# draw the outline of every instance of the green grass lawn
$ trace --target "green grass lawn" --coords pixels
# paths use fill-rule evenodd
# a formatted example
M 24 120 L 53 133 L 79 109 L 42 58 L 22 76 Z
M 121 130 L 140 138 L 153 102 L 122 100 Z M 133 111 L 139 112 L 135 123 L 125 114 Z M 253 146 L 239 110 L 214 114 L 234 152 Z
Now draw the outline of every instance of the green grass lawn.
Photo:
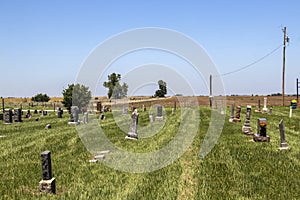
M 292 199 L 300 199 L 300 111 L 295 109 L 291 120 L 289 116 L 289 107 L 273 107 L 273 115 L 252 112 L 251 121 L 252 130 L 256 131 L 257 118 L 266 117 L 268 122 L 267 131 L 271 138 L 270 143 L 256 143 L 252 141 L 252 137 L 242 134 L 242 128 L 245 117 L 245 107 L 242 107 L 242 123 L 229 123 L 230 108 L 227 109 L 227 115 L 221 136 L 211 152 L 203 160 L 199 156 L 200 148 L 209 127 L 211 113 L 209 107 L 200 107 L 200 121 L 198 130 L 192 144 L 182 156 L 171 164 L 161 169 L 146 173 L 128 173 L 112 169 L 102 162 L 94 163 L 87 162 L 94 157 L 85 147 L 80 137 L 85 138 L 79 134 L 74 126 L 67 125 L 70 116 L 64 112 L 64 119 L 58 119 L 53 113 L 45 117 L 35 116 L 30 120 L 23 118 L 24 123 L 15 123 L 8 125 L 0 124 L 0 199 L 155 199 Z M 171 115 L 171 107 L 166 112 L 168 117 L 159 133 L 151 137 L 142 138 L 137 141 L 125 140 L 126 132 L 122 131 L 116 124 L 111 113 L 106 114 L 106 120 L 97 122 L 111 142 L 118 147 L 127 151 L 140 153 L 158 150 L 168 144 L 174 137 L 179 128 L 180 122 L 179 108 L 175 115 Z M 40 194 L 38 183 L 42 179 L 41 164 L 41 153 L 46 150 L 51 150 L 53 175 L 56 179 L 56 195 Z M 286 139 L 291 150 L 279 151 L 280 140 L 278 124 L 284 118 Z M 143 130 L 142 126 L 149 125 L 148 112 L 140 112 L 139 123 L 139 130 Z M 52 124 L 52 129 L 45 129 L 46 124 Z M 129 128 L 129 120 L 124 126 Z M 33 119 L 40 117 L 38 123 Z M 190 134 L 187 126 L 186 134 Z

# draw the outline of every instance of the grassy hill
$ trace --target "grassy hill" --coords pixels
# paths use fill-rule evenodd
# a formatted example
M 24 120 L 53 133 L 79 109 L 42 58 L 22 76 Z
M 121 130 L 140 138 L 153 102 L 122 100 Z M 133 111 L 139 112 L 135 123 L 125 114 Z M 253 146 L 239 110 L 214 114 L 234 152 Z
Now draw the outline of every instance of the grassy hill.
M 242 123 L 229 123 L 230 108 L 228 106 L 225 122 L 222 133 L 217 143 L 209 154 L 203 159 L 199 158 L 199 151 L 210 123 L 214 123 L 211 119 L 210 107 L 200 106 L 200 121 L 198 130 L 192 144 L 182 156 L 171 164 L 161 169 L 146 173 L 128 173 L 112 169 L 101 162 L 93 163 L 87 162 L 94 157 L 85 147 L 75 127 L 67 125 L 70 116 L 65 112 L 63 119 L 59 119 L 52 113 L 48 116 L 41 117 L 37 115 L 30 119 L 23 118 L 24 122 L 7 125 L 0 123 L 0 199 L 300 199 L 300 140 L 300 110 L 294 110 L 293 119 L 288 118 L 289 107 L 274 106 L 272 115 L 252 112 L 251 127 L 256 131 L 256 118 L 265 117 L 268 121 L 267 131 L 271 138 L 271 143 L 254 143 L 251 137 L 244 135 L 241 130 L 245 117 L 245 107 L 242 107 Z M 116 124 L 111 113 L 106 113 L 106 119 L 102 121 L 96 120 L 107 136 L 116 146 L 131 152 L 150 152 L 162 148 L 171 141 L 178 130 L 180 115 L 180 108 L 178 108 L 175 115 L 171 115 L 171 108 L 166 108 L 167 119 L 161 131 L 154 136 L 133 141 L 124 139 L 127 133 L 121 130 Z M 38 182 L 42 179 L 41 164 L 41 153 L 45 150 L 51 150 L 53 175 L 56 179 L 56 195 L 39 194 Z M 286 139 L 291 149 L 286 151 L 278 151 L 280 142 L 278 124 L 284 118 Z M 149 124 L 148 112 L 140 112 L 139 125 L 144 126 Z M 45 129 L 46 124 L 52 124 L 52 129 Z M 40 118 L 38 122 L 33 119 Z M 110 153 L 106 156 L 109 160 Z M 189 134 L 188 129 L 185 134 Z

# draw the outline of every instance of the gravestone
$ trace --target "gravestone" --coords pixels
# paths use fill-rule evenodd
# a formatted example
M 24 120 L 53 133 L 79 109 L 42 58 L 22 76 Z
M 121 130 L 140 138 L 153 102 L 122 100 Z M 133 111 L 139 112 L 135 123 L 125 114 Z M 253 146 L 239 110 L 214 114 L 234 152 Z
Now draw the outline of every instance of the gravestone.
M 173 107 L 175 112 L 176 110 L 176 101 L 174 101 L 174 106 Z
M 47 111 L 43 110 L 42 111 L 42 116 L 47 116 Z
M 96 106 L 97 112 L 97 113 L 101 113 L 102 111 L 102 103 L 101 102 L 97 102 L 97 108 Z
M 293 111 L 292 106 L 290 106 L 289 118 L 292 118 L 292 113 Z
M 244 125 L 242 129 L 243 133 L 247 135 L 253 135 L 253 133 L 251 129 L 250 121 L 251 115 L 251 106 L 247 106 L 246 115 L 246 119 Z
M 240 119 L 241 107 L 239 106 L 237 106 L 235 117 L 232 119 L 232 122 L 239 122 L 242 120 Z
M 38 114 L 38 112 L 35 108 L 34 113 L 34 114 Z
M 157 105 L 157 114 L 155 119 L 158 120 L 163 120 L 163 108 L 160 104 L 158 107 Z
M 288 145 L 285 139 L 284 126 L 283 119 L 282 119 L 279 124 L 280 134 L 280 141 L 281 141 L 280 145 L 279 150 L 282 150 L 289 149 Z
M 78 106 L 71 106 L 70 112 L 71 110 L 70 117 L 70 121 L 67 123 L 70 125 L 78 125 L 79 123 L 79 110 Z
M 22 112 L 21 108 L 16 108 L 18 109 L 14 109 L 14 122 L 22 122 Z
M 4 120 L 3 120 L 5 124 L 11 124 L 13 121 L 12 117 L 13 115 L 12 110 L 10 109 L 5 109 L 4 112 Z
M 99 117 L 100 120 L 104 120 L 105 119 L 105 115 L 103 114 L 102 113 Z
M 137 129 L 138 125 L 138 118 L 139 114 L 138 113 L 136 108 L 132 114 L 131 119 L 130 130 L 128 134 L 125 138 L 126 139 L 138 139 Z
M 142 112 L 145 112 L 146 110 L 145 105 L 142 105 Z
M 260 100 L 258 100 L 258 106 L 257 104 L 255 112 L 261 112 L 260 107 Z
M 265 97 L 264 100 L 264 106 L 262 110 L 262 113 L 267 113 L 268 110 L 267 105 L 267 97 Z
M 83 123 L 86 123 L 84 124 L 88 123 L 88 112 L 87 111 L 83 113 Z
M 32 118 L 30 110 L 27 110 L 27 114 L 26 112 L 25 118 L 29 118 L 30 120 L 31 116 Z
M 154 121 L 153 114 L 150 114 L 149 117 L 150 124 L 152 125 Z
M 1 113 L 0 114 L 0 120 L 3 120 L 3 115 L 5 114 Z
M 264 118 L 258 118 L 257 129 L 257 134 L 254 134 L 253 136 L 253 140 L 256 142 L 270 142 L 270 138 L 267 134 L 267 120 Z
M 128 109 L 124 104 L 122 108 L 122 113 L 123 115 L 127 115 L 128 113 Z
M 233 122 L 234 116 L 235 103 L 232 104 L 231 115 L 229 121 L 229 122 Z
M 273 114 L 273 109 L 272 106 L 269 110 L 269 114 Z
M 58 108 L 57 115 L 58 118 L 62 118 L 63 112 L 64 111 L 60 108 Z
M 49 151 L 45 151 L 41 153 L 42 167 L 42 179 L 39 183 L 40 192 L 45 193 L 55 193 L 55 178 L 53 177 L 52 176 L 51 156 L 51 152 Z

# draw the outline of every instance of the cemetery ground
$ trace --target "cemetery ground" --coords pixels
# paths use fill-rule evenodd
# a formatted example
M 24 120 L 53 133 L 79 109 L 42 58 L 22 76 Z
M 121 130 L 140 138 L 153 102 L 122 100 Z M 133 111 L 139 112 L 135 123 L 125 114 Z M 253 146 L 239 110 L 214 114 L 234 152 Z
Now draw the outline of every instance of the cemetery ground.
M 199 158 L 200 148 L 209 127 L 211 111 L 209 106 L 200 106 L 200 120 L 199 129 L 190 148 L 177 160 L 167 167 L 149 173 L 133 174 L 114 170 L 101 163 L 88 163 L 94 157 L 88 152 L 80 139 L 75 127 L 67 125 L 70 114 L 64 113 L 62 119 L 58 119 L 54 113 L 49 113 L 47 117 L 33 114 L 32 119 L 23 118 L 23 122 L 6 125 L 0 122 L 0 199 L 300 199 L 300 109 L 293 110 L 293 117 L 289 119 L 289 106 L 273 106 L 273 114 L 254 113 L 256 107 L 252 106 L 251 123 L 252 130 L 256 133 L 257 119 L 263 117 L 267 119 L 267 132 L 271 139 L 270 143 L 254 143 L 252 137 L 242 133 L 242 127 L 245 120 L 246 106 L 242 105 L 241 122 L 237 123 L 227 122 L 230 116 L 231 106 L 227 106 L 225 122 L 222 133 L 217 143 L 209 154 L 203 159 Z M 165 125 L 160 132 L 150 138 L 133 141 L 124 139 L 127 133 L 120 130 L 114 122 L 112 113 L 106 113 L 106 119 L 98 121 L 106 135 L 115 145 L 132 152 L 150 152 L 161 148 L 167 144 L 177 132 L 179 124 L 180 108 L 172 115 L 171 106 L 165 108 L 167 117 Z M 53 176 L 56 180 L 56 194 L 40 194 L 38 183 L 42 179 L 41 164 L 41 152 L 51 150 Z M 279 151 L 280 137 L 278 125 L 281 119 L 284 120 L 286 140 L 291 149 Z M 139 126 L 147 125 L 149 120 L 149 113 L 140 111 Z M 46 124 L 51 124 L 52 129 L 45 129 Z M 39 117 L 39 121 L 35 121 L 35 117 Z

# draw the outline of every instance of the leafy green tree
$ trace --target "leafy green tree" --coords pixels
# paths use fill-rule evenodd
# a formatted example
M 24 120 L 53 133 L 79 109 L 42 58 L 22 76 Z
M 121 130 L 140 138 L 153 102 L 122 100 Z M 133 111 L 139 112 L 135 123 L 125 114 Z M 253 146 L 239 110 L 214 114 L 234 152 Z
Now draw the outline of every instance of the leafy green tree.
M 120 99 L 126 97 L 128 90 L 128 86 L 126 83 L 120 84 L 121 76 L 120 74 L 113 73 L 109 75 L 108 76 L 108 81 L 105 81 L 103 84 L 104 87 L 108 88 L 108 97 L 109 99 L 112 97 L 116 99 Z
M 77 84 L 73 85 L 75 84 L 68 85 L 68 88 L 64 89 L 62 93 L 63 95 L 63 100 L 62 102 L 67 109 L 70 110 L 71 106 L 73 105 L 78 107 L 80 111 L 82 108 L 83 107 L 87 107 L 89 102 L 91 98 L 91 93 L 89 90 L 89 88 L 83 85 L 81 85 L 77 83 Z
M 43 94 L 42 93 L 38 94 L 31 98 L 32 101 L 39 102 L 47 102 L 51 99 L 50 98 L 47 94 Z
M 165 96 L 167 93 L 167 86 L 166 82 L 162 81 L 164 80 L 160 80 L 158 81 L 159 89 L 160 90 L 156 90 L 154 97 L 165 97 Z

